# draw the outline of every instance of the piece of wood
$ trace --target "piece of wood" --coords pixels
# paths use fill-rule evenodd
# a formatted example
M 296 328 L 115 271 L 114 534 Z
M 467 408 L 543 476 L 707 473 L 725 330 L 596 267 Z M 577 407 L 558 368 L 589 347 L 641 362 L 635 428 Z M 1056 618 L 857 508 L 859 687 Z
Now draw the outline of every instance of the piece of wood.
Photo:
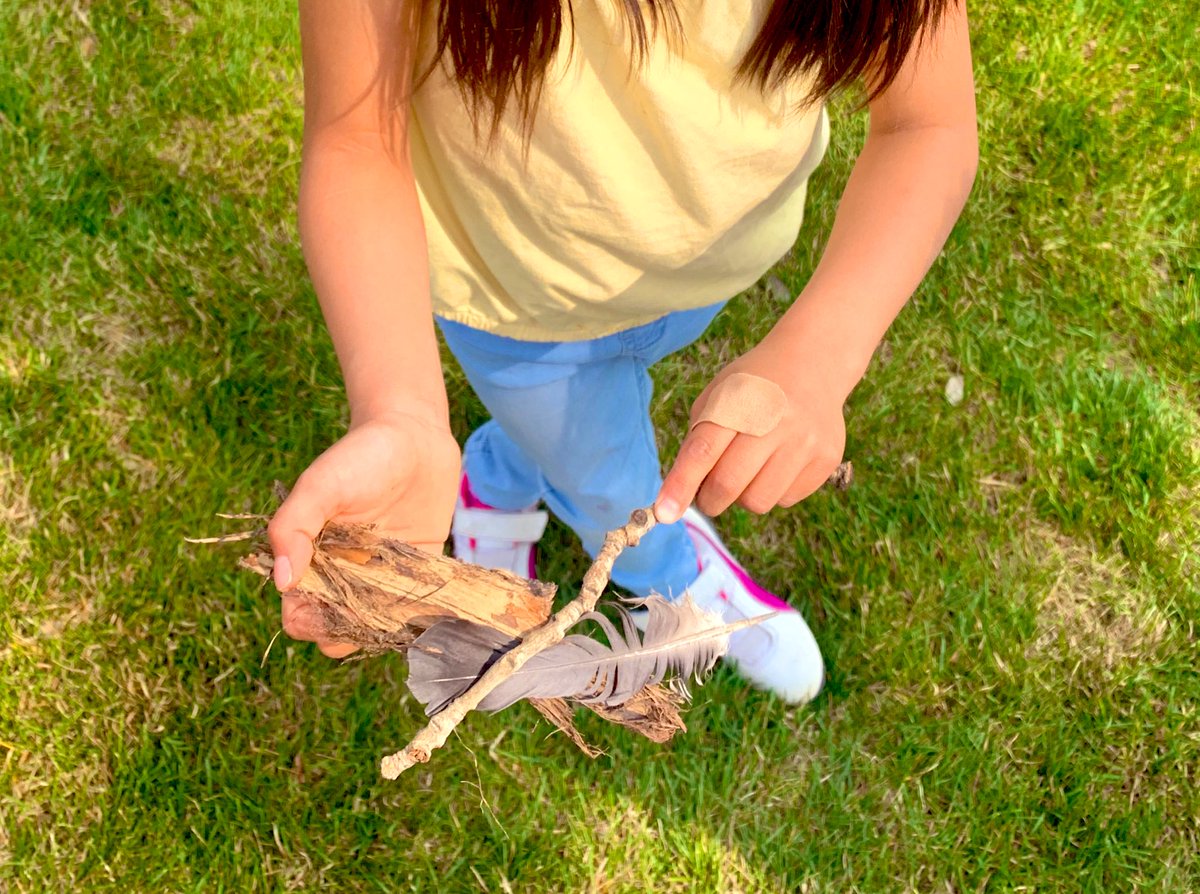
M 363 527 L 328 523 L 315 544 L 312 564 L 294 589 L 288 591 L 322 610 L 331 624 L 330 639 L 390 649 L 411 639 L 408 630 L 423 630 L 442 618 L 464 619 L 518 636 L 542 624 L 549 617 L 556 589 L 553 584 L 523 579 L 511 573 L 481 567 L 420 550 L 400 541 L 385 538 Z M 256 553 L 242 560 L 243 567 L 269 577 L 274 561 L 268 553 Z
M 578 747 L 584 754 L 593 759 L 599 756 L 602 752 L 585 741 L 575 726 L 573 721 L 574 709 L 572 705 L 562 698 L 552 698 L 546 699 L 532 698 L 527 701 L 534 709 L 566 735 L 570 741 Z

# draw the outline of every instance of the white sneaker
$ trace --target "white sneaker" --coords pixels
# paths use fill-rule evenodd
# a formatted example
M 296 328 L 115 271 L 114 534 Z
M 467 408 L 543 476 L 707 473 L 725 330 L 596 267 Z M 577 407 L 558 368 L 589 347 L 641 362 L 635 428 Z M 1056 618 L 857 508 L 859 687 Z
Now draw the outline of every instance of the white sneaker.
M 548 521 L 548 513 L 537 509 L 535 505 L 523 510 L 507 511 L 497 509 L 479 500 L 470 489 L 468 478 L 463 474 L 452 526 L 454 554 L 460 560 L 485 567 L 505 570 L 528 579 L 536 579 L 536 544 L 543 534 Z
M 699 558 L 700 574 L 687 589 L 697 604 L 720 615 L 728 622 L 779 612 L 770 619 L 732 635 L 726 659 L 732 661 L 741 675 L 758 688 L 770 691 L 789 703 L 801 704 L 812 700 L 822 687 L 824 679 L 823 661 L 817 642 L 801 615 L 785 602 L 756 583 L 726 549 L 710 522 L 694 508 L 689 508 L 681 518 Z

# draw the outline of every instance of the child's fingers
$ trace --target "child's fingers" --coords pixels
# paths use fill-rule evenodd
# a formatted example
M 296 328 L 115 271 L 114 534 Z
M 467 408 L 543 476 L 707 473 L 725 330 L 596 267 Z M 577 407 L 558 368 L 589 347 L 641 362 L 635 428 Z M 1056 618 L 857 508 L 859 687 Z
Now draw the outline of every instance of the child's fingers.
M 313 542 L 334 510 L 326 490 L 319 485 L 315 476 L 305 472 L 268 525 L 268 535 L 275 558 L 274 580 L 281 593 L 281 614 L 283 630 L 293 639 L 315 642 L 322 653 L 331 658 L 343 658 L 357 650 L 356 646 L 328 641 L 326 626 L 321 613 L 302 598 L 286 593 L 295 586 L 308 568 L 313 552 Z
M 665 479 L 655 502 L 655 516 L 660 523 L 668 524 L 677 521 L 692 502 L 705 479 L 737 435 L 736 431 L 708 422 L 700 422 L 692 429 L 681 446 L 675 462 Z
M 285 594 L 281 598 L 281 615 L 284 632 L 290 637 L 297 640 L 315 642 L 322 653 L 331 658 L 343 658 L 356 651 L 358 647 L 347 643 L 334 642 L 325 638 L 327 630 L 321 613 L 301 597 Z
M 789 451 L 781 450 L 772 455 L 737 500 L 739 505 L 756 514 L 763 514 L 778 506 L 792 505 L 784 502 L 786 494 L 796 478 L 797 465 L 794 454 Z
M 318 641 L 326 631 L 318 610 L 301 597 L 284 593 L 281 598 L 281 619 L 284 632 L 293 639 L 304 641 Z
M 357 651 L 359 647 L 348 643 L 337 643 L 322 640 L 317 642 L 317 647 L 327 658 L 338 659 L 344 658 Z
M 806 465 L 797 476 L 780 501 L 780 505 L 791 506 L 813 494 L 828 481 L 830 476 L 838 466 L 838 460 L 830 460 L 823 458 L 818 458 Z
M 742 435 L 734 439 L 706 477 L 697 495 L 696 504 L 703 513 L 710 516 L 719 515 L 735 502 L 739 502 L 758 474 L 776 451 L 775 439 Z
M 275 560 L 274 580 L 280 591 L 286 591 L 296 584 L 308 568 L 313 552 L 313 542 L 334 511 L 327 492 L 306 473 L 300 477 L 292 491 L 272 519 L 268 526 L 268 537 Z

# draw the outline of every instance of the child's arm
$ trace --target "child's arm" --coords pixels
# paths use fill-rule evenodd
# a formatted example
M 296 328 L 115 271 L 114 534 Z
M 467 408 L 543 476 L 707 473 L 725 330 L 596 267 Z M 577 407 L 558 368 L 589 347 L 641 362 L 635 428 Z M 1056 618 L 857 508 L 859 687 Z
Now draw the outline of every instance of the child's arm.
M 715 515 L 736 501 L 755 513 L 796 503 L 820 487 L 841 459 L 845 438 L 842 405 L 865 371 L 876 345 L 935 259 L 966 201 L 978 162 L 973 84 L 965 9 L 958 4 L 948 9 L 940 27 L 912 50 L 896 81 L 870 104 L 870 132 L 841 199 L 832 233 L 819 265 L 801 295 L 758 346 L 724 369 L 697 401 L 694 419 L 715 385 L 734 372 L 748 373 L 778 384 L 788 398 L 783 420 L 771 433 L 756 438 L 710 422 L 699 422 L 685 440 L 655 504 L 660 520 L 673 521 L 694 498 L 701 510 Z
M 329 519 L 372 523 L 410 542 L 439 550 L 448 533 L 458 481 L 459 449 L 449 429 L 447 403 L 432 319 L 424 229 L 407 148 L 407 95 L 412 76 L 417 4 L 411 0 L 299 0 L 305 92 L 304 142 L 299 204 L 300 231 L 305 257 L 343 373 L 351 410 L 350 431 L 310 465 L 270 524 L 269 536 L 276 559 L 276 584 L 285 591 L 296 583 L 311 560 L 313 539 Z M 325 652 L 344 654 L 346 650 L 322 640 L 320 625 L 297 598 L 284 596 L 284 628 L 292 637 L 317 640 Z

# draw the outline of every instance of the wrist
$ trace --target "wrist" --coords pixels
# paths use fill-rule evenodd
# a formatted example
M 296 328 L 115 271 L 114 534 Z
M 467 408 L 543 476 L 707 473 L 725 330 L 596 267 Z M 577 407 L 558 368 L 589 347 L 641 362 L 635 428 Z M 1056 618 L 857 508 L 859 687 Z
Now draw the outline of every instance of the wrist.
M 783 380 L 803 383 L 805 391 L 817 391 L 837 401 L 839 405 L 844 404 L 865 373 L 871 354 L 871 350 L 864 352 L 860 346 L 842 337 L 838 332 L 800 325 L 782 325 L 782 319 L 761 343 L 761 347 L 779 358 L 778 364 Z
M 819 292 L 810 288 L 804 291 L 764 339 L 764 343 L 771 342 L 774 350 L 781 354 L 790 373 L 814 382 L 843 403 L 865 374 L 876 349 L 892 320 L 892 316 L 879 307 L 865 308 L 863 304 L 832 293 Z
M 380 352 L 381 345 L 364 345 L 340 358 L 353 428 L 373 419 L 400 415 L 438 421 L 448 427 L 449 412 L 440 359 L 429 321 L 429 339 L 411 340 L 407 343 L 391 346 L 391 352 Z
M 368 423 L 389 423 L 402 422 L 410 425 L 414 423 L 430 427 L 449 430 L 449 415 L 447 401 L 443 395 L 428 397 L 417 397 L 410 395 L 400 395 L 380 396 L 370 400 L 362 399 L 350 403 L 350 429 L 352 430 Z

